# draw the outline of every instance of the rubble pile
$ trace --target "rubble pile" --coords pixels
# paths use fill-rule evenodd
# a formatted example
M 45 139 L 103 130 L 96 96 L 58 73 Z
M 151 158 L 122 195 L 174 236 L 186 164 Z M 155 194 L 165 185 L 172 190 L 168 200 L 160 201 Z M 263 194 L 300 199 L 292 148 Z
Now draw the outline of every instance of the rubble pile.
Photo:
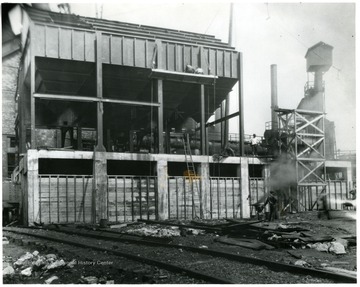
M 125 232 L 128 234 L 140 236 L 144 236 L 161 238 L 165 238 L 176 237 L 181 235 L 180 229 L 177 227 L 168 227 L 152 225 L 147 225 L 149 226 L 146 226 L 129 229 Z
M 22 277 L 41 277 L 56 269 L 63 268 L 74 268 L 74 260 L 68 263 L 54 254 L 41 255 L 37 250 L 31 253 L 27 252 L 17 259 L 15 262 L 11 263 L 12 258 L 3 258 L 3 276 L 14 276 L 16 275 Z M 48 284 L 54 281 L 60 279 L 56 276 L 53 276 L 44 281 Z

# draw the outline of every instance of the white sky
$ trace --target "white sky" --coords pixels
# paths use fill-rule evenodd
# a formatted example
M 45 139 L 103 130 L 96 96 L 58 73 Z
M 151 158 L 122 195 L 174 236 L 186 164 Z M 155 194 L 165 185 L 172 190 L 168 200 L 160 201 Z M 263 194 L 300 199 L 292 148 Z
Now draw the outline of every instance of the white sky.
M 266 122 L 271 120 L 270 101 L 270 64 L 277 64 L 278 76 L 278 99 L 280 108 L 295 109 L 303 96 L 304 86 L 307 80 L 305 55 L 308 48 L 321 41 L 333 46 L 333 67 L 324 76 L 326 94 L 325 94 L 327 118 L 335 122 L 337 147 L 343 150 L 355 150 L 356 146 L 355 126 L 356 122 L 355 87 L 355 4 L 347 3 L 290 3 L 255 3 L 247 4 L 235 0 L 234 12 L 235 48 L 243 53 L 245 124 L 245 133 L 263 135 Z M 117 1 L 103 3 L 103 18 L 146 25 L 211 34 L 227 43 L 228 36 L 230 1 L 169 1 L 163 2 Z M 78 4 L 72 3 L 72 13 L 95 17 L 96 5 L 102 6 L 94 3 Z M 237 125 L 231 125 L 231 132 L 237 132 Z M 233 103 L 231 112 L 237 111 L 237 106 Z

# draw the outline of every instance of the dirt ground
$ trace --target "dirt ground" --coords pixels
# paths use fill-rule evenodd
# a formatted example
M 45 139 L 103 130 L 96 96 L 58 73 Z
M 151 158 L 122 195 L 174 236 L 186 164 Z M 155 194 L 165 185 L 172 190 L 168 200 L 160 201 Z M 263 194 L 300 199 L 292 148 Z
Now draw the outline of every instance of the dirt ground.
M 289 264 L 294 264 L 300 260 L 307 262 L 305 267 L 315 268 L 334 267 L 353 271 L 357 271 L 356 248 L 356 241 L 350 242 L 346 248 L 346 254 L 337 255 L 331 252 L 322 252 L 307 247 L 277 248 L 270 250 L 255 250 L 237 246 L 224 244 L 216 241 L 220 236 L 214 233 L 201 233 L 196 235 L 184 234 L 177 236 L 171 237 L 171 243 L 200 247 L 230 252 L 236 254 L 274 261 Z M 21 276 L 13 277 L 10 281 L 8 277 L 3 277 L 4 283 L 12 284 L 16 283 L 35 284 L 41 284 L 52 275 L 56 275 L 60 278 L 62 278 L 61 282 L 66 284 L 71 283 L 76 284 L 81 282 L 81 276 L 96 276 L 99 278 L 104 277 L 103 282 L 109 281 L 113 278 L 118 278 L 120 271 L 122 280 L 116 280 L 114 284 L 134 283 L 141 284 L 154 283 L 159 284 L 176 283 L 176 278 L 168 274 L 165 276 L 167 280 L 162 280 L 160 276 L 156 275 L 156 267 L 138 276 L 130 270 L 144 269 L 144 267 L 138 264 L 129 263 L 123 262 L 128 268 L 123 269 L 112 266 L 96 266 L 92 268 L 88 266 L 78 266 L 74 269 L 61 269 L 55 272 L 51 272 L 35 278 L 25 278 Z M 267 228 L 276 227 L 280 224 L 297 223 L 296 226 L 306 229 L 308 234 L 312 236 L 321 236 L 330 235 L 335 238 L 356 237 L 356 228 L 355 211 L 333 213 L 331 219 L 323 218 L 318 218 L 318 212 L 308 212 L 293 214 L 289 214 L 272 222 L 264 222 L 258 223 L 259 226 Z M 8 244 L 3 244 L 3 268 L 9 264 L 13 264 L 18 258 L 27 252 L 33 252 L 37 248 L 32 246 L 21 246 L 10 243 Z M 118 230 L 121 231 L 133 229 L 142 226 L 147 226 L 144 224 L 135 224 Z M 69 260 L 73 259 L 70 252 L 62 254 Z M 197 284 L 198 282 L 189 280 L 186 284 Z M 104 261 L 111 255 L 105 254 Z M 225 221 L 213 221 L 214 224 Z M 55 284 L 60 281 L 54 281 Z

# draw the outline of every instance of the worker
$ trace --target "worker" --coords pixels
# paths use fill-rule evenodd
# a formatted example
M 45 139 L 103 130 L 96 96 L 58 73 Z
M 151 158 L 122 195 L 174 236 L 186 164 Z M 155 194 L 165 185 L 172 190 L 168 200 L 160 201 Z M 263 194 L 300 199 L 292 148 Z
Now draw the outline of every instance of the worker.
M 264 204 L 264 208 L 269 202 L 269 210 L 270 208 L 269 217 L 269 221 L 274 221 L 272 220 L 277 219 L 277 207 L 276 209 L 278 199 L 274 191 L 270 191 L 269 195 Z
M 257 149 L 258 141 L 256 137 L 256 134 L 253 134 L 253 136 L 250 141 L 251 146 L 252 150 L 252 154 L 255 155 L 257 154 Z
M 328 199 L 329 201 L 328 195 L 325 190 L 319 194 L 317 201 L 318 205 L 318 218 L 321 219 L 324 217 L 328 219 L 330 219 L 329 204 Z

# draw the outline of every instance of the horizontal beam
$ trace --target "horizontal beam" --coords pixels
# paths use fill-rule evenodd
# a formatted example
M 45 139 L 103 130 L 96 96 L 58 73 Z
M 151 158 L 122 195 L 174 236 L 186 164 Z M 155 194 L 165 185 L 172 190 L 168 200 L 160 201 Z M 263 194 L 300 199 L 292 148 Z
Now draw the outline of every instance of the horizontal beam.
M 159 78 L 161 79 L 174 81 L 191 83 L 200 84 L 205 84 L 210 85 L 214 83 L 218 77 L 213 75 L 207 75 L 188 73 L 171 71 L 160 69 L 152 69 L 151 73 L 148 78 Z
M 314 186 L 326 186 L 328 185 L 324 182 L 325 183 L 314 183 L 308 182 L 310 183 L 298 183 L 298 186 L 309 186 L 307 187 Z
M 221 118 L 212 122 L 206 124 L 206 127 L 214 125 L 230 119 L 232 118 L 240 115 L 240 112 L 236 112 L 234 113 L 229 115 Z
M 36 98 L 54 100 L 76 101 L 81 102 L 94 102 L 113 103 L 126 105 L 141 106 L 148 106 L 159 107 L 160 105 L 159 103 L 155 103 L 143 102 L 135 101 L 121 100 L 115 99 L 101 98 L 82 96 L 66 95 L 44 94 L 37 93 L 33 95 Z

